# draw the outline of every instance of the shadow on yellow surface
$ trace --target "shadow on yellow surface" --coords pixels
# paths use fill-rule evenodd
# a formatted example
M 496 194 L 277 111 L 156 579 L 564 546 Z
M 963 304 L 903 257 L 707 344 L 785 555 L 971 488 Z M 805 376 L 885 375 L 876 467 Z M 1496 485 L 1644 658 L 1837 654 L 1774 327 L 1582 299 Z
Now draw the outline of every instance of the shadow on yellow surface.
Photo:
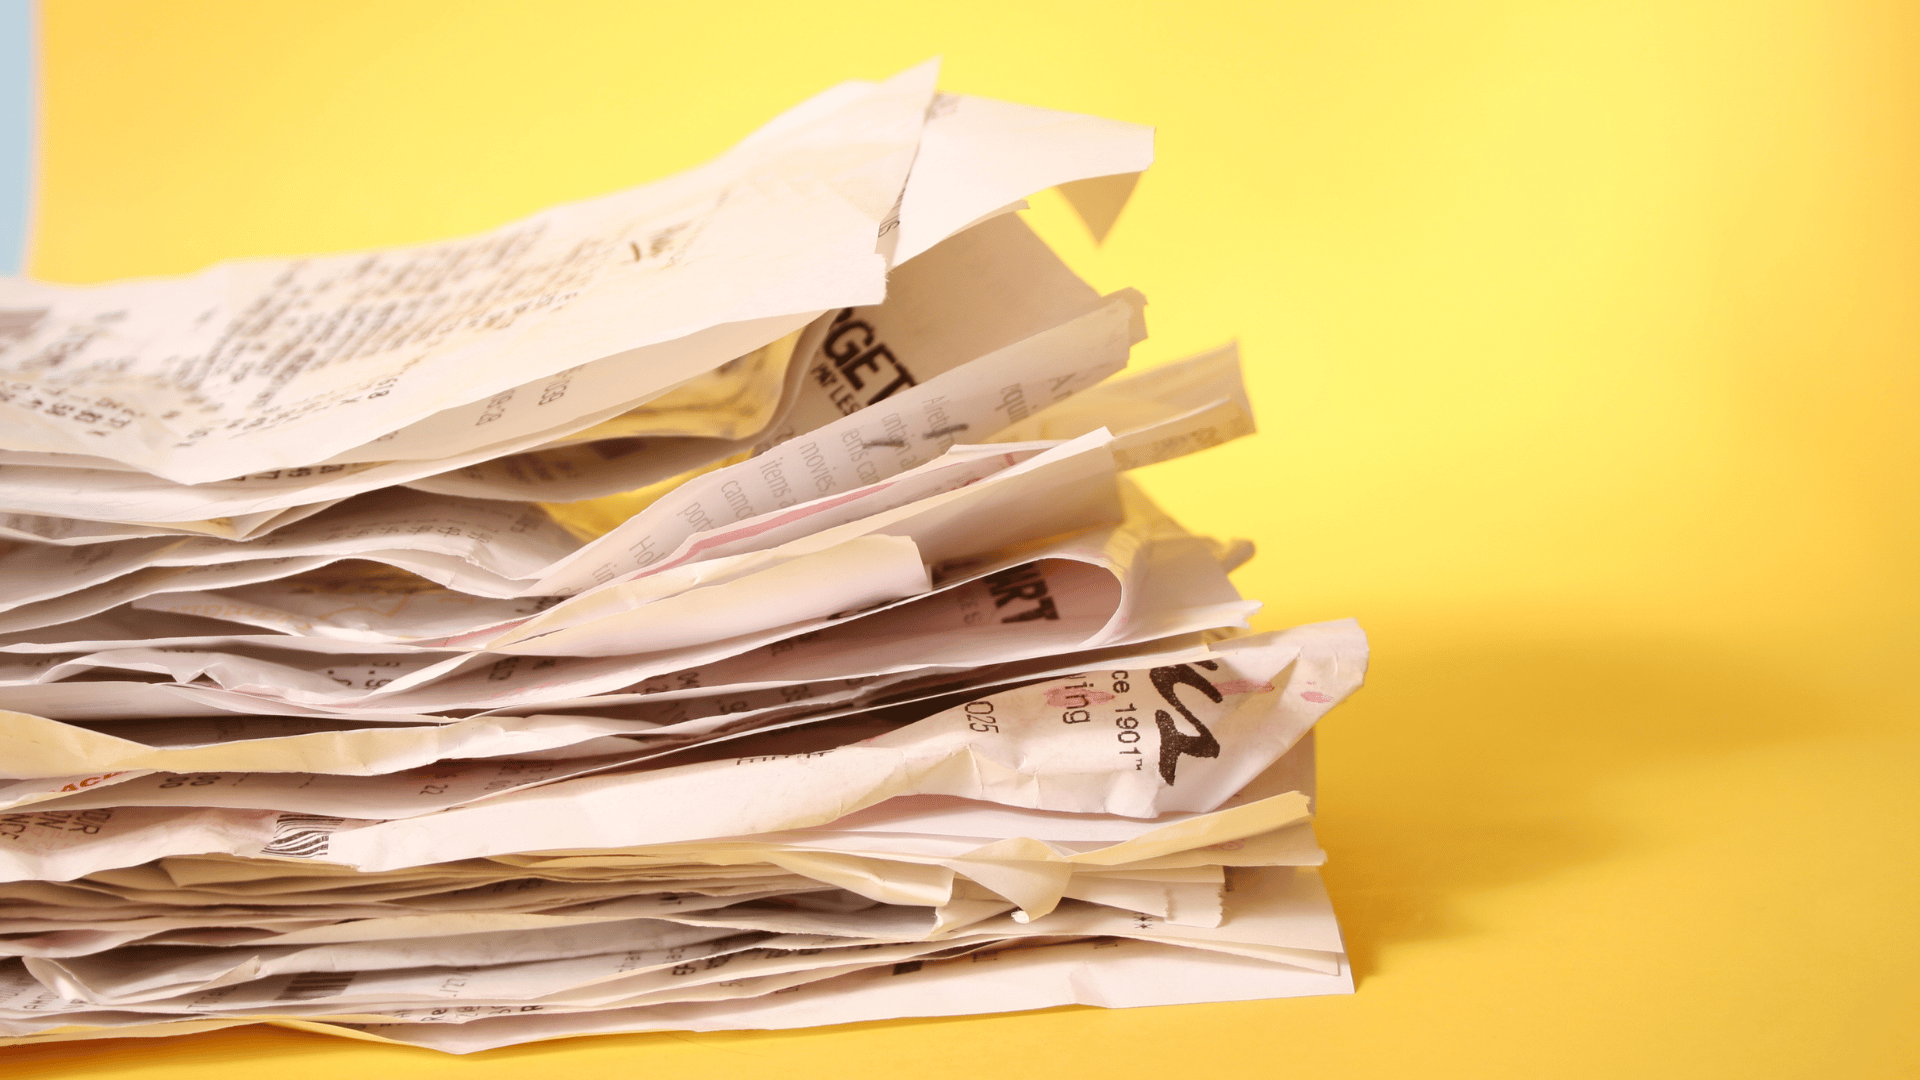
M 1367 689 L 1322 726 L 1320 832 L 1331 858 L 1326 871 L 1363 993 L 1371 976 L 1393 968 L 1397 946 L 1410 942 L 1503 932 L 1461 912 L 1463 898 L 1633 856 L 1660 838 L 1640 830 L 1616 802 L 1622 781 L 1643 770 L 1706 769 L 1759 744 L 1800 738 L 1816 704 L 1809 693 L 1757 658 L 1651 637 L 1583 637 L 1544 629 L 1536 639 L 1486 638 L 1465 630 L 1456 638 L 1399 639 L 1390 631 L 1374 631 L 1374 664 Z

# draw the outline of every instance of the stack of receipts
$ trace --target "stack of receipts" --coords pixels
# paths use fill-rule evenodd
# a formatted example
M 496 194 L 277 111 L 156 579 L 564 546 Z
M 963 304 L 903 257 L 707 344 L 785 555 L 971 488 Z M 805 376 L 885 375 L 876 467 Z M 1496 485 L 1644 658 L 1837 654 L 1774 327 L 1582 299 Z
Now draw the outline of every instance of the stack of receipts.
M 1252 547 L 1189 535 L 1125 475 L 1253 431 L 1233 348 L 1125 374 L 1145 300 L 1130 289 L 1102 296 L 1068 269 L 1016 214 L 1028 195 L 1055 186 L 1102 233 L 1153 156 L 1147 128 L 935 91 L 931 64 L 882 83 L 843 84 L 787 112 L 711 164 L 645 187 L 549 211 L 474 239 L 372 253 L 224 264 L 192 277 L 90 287 L 0 281 L 0 1042 L 178 1034 L 260 1022 L 459 1052 L 587 1033 L 771 1028 L 1085 1004 L 1121 1006 L 1338 993 L 1352 986 L 1310 826 L 1313 723 L 1360 684 L 1367 646 L 1350 621 L 1254 635 L 1228 573 Z

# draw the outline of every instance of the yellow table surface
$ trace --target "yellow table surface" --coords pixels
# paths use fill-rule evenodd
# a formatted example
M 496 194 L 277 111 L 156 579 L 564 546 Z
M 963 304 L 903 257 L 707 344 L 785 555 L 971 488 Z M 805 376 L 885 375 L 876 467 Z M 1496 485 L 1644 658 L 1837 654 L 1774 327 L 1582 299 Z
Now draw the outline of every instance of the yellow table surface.
M 0 1076 L 166 1079 L 657 1075 L 852 1080 L 880 1077 L 1909 1077 L 1920 1075 L 1920 874 L 1916 874 L 1915 455 L 1920 412 L 1920 8 L 1911 3 L 1709 2 L 849 3 L 46 2 L 35 274 L 69 282 L 192 270 L 220 257 L 387 245 L 478 231 L 548 204 L 632 185 L 708 158 L 786 105 L 843 78 L 876 78 L 944 53 L 946 88 L 1159 125 L 1159 161 L 1102 249 L 1048 192 L 1029 217 L 1100 288 L 1136 285 L 1152 299 L 1146 363 L 1241 339 L 1263 434 L 1145 474 L 1147 485 L 1194 531 L 1254 537 L 1262 553 L 1236 580 L 1267 603 L 1261 628 L 1353 615 L 1374 635 L 1373 680 L 1323 725 L 1321 830 L 1360 988 L 1353 997 L 880 1023 L 804 1032 L 602 1037 L 456 1058 L 269 1029 L 0 1051 Z

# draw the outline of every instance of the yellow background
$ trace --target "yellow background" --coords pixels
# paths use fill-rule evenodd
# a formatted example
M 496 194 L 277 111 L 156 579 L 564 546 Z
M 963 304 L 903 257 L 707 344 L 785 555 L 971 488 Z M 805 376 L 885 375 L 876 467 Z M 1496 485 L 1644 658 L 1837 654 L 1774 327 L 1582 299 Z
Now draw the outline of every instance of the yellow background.
M 707 158 L 780 109 L 839 79 L 877 77 L 944 53 L 946 88 L 1158 124 L 1160 159 L 1102 250 L 1049 194 L 1029 216 L 1097 286 L 1138 285 L 1152 300 L 1147 362 L 1241 338 L 1264 433 L 1147 474 L 1148 485 L 1194 530 L 1256 538 L 1262 553 L 1237 579 L 1268 606 L 1263 628 L 1355 614 L 1376 642 L 1373 682 L 1324 726 L 1321 829 L 1361 988 L 1355 997 L 879 1024 L 795 1033 L 602 1038 L 456 1059 L 274 1030 L 0 1052 L 8 1078 L 699 1077 L 1766 1077 L 1920 1076 L 1914 627 L 1920 232 L 1920 7 L 1910 3 L 1702 2 L 856 3 L 47 2 L 35 274 L 70 282 L 191 270 L 219 257 L 384 245 L 476 231 L 552 203 L 631 185 Z

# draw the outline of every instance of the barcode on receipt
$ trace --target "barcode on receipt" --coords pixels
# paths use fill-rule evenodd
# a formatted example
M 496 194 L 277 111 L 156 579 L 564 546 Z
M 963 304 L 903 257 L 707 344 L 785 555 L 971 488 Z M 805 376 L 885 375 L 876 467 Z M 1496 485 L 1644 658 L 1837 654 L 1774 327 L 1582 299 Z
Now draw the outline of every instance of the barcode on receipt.
M 275 824 L 273 839 L 261 849 L 265 855 L 295 858 L 317 858 L 327 853 L 331 834 L 344 825 L 345 819 L 337 817 L 291 813 L 280 815 Z

